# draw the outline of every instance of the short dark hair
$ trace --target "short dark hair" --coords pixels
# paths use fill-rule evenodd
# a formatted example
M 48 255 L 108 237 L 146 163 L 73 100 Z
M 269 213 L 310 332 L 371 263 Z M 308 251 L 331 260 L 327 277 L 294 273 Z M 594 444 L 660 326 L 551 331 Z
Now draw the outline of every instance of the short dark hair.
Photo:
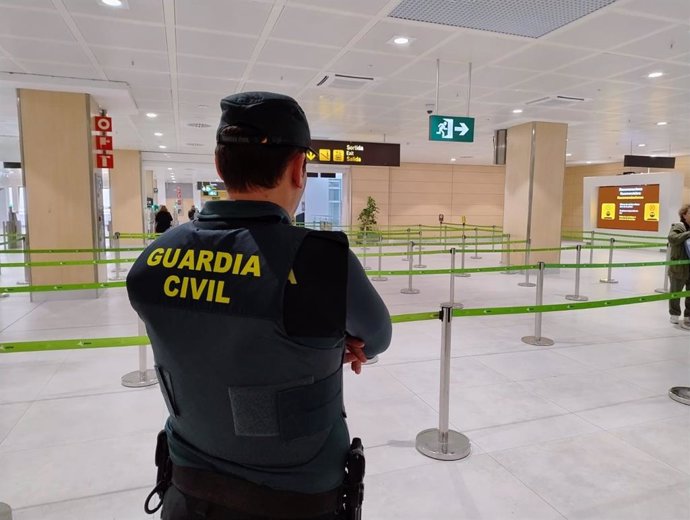
M 215 152 L 219 174 L 229 191 L 245 192 L 255 188 L 274 188 L 279 182 L 289 162 L 295 155 L 306 151 L 299 147 L 248 143 L 217 144 Z M 248 134 L 248 129 L 243 127 L 229 126 L 222 130 L 222 135 L 231 135 L 253 137 Z

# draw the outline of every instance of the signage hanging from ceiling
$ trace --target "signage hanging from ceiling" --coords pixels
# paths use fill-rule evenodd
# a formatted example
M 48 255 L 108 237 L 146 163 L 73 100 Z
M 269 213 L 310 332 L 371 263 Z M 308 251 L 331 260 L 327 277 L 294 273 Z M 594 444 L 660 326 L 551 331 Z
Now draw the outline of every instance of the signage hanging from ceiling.
M 96 168 L 112 169 L 114 165 L 112 133 L 113 131 L 111 118 L 103 114 L 99 116 L 94 116 L 93 121 L 93 133 L 95 137 L 95 141 L 94 145 L 96 156 Z
M 389 143 L 377 143 L 346 141 L 320 140 L 312 140 L 312 148 L 315 152 L 307 151 L 308 162 L 341 165 L 376 166 L 400 166 L 400 145 Z
M 474 142 L 474 127 L 475 119 L 470 117 L 449 116 L 437 115 L 429 115 L 429 141 L 435 141 L 458 142 Z

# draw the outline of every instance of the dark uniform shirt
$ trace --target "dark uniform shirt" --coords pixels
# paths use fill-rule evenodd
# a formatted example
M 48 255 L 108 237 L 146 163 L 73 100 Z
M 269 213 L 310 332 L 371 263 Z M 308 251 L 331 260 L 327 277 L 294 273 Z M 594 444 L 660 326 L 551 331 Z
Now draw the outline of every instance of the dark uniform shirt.
M 342 481 L 344 457 L 349 445 L 349 434 L 343 417 L 338 417 L 315 456 L 300 464 L 287 464 L 276 461 L 275 465 L 263 463 L 259 465 L 245 464 L 212 455 L 189 442 L 176 432 L 170 418 L 166 426 L 172 459 L 175 464 L 232 475 L 273 488 L 299 492 L 314 493 L 331 490 Z M 318 259 L 333 257 L 340 244 L 318 233 L 305 237 L 294 259 L 291 276 L 299 280 L 299 284 L 286 284 L 283 296 L 283 321 L 286 333 L 297 343 L 315 348 L 333 348 L 333 340 L 319 336 L 318 329 L 333 330 L 331 305 L 319 300 L 324 298 L 323 282 L 329 278 L 329 266 Z M 345 329 L 347 334 L 365 340 L 365 353 L 369 359 L 388 348 L 391 337 L 390 317 L 383 302 L 369 281 L 354 253 L 348 250 L 345 308 Z M 192 229 L 210 224 L 215 229 L 237 230 L 258 225 L 276 226 L 275 230 L 280 234 L 280 226 L 290 226 L 289 216 L 281 207 L 269 202 L 251 201 L 213 201 L 205 204 L 196 221 L 185 224 L 166 234 L 166 246 L 174 248 L 177 234 L 182 242 Z M 158 240 L 147 249 L 128 277 L 128 287 L 132 304 L 148 326 L 154 320 L 165 320 L 158 312 L 138 303 L 137 293 L 146 283 L 146 256 L 157 247 Z M 153 343 L 154 353 L 163 349 L 166 356 L 175 355 L 172 349 Z M 189 329 L 194 330 L 194 310 L 190 308 L 187 315 Z M 271 370 L 273 360 L 267 359 L 260 369 Z M 221 338 L 224 331 L 220 327 L 214 334 Z M 182 356 L 189 365 L 189 358 L 186 351 Z M 194 372 L 194 366 L 188 366 L 189 374 Z

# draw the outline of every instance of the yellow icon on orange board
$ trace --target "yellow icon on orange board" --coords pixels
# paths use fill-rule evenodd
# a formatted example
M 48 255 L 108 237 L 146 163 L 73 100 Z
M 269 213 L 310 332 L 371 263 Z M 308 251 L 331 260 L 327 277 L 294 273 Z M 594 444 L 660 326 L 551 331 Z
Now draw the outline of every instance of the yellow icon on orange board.
M 644 221 L 659 221 L 659 203 L 646 203 L 644 209 Z
M 333 161 L 336 162 L 344 162 L 345 158 L 345 154 L 344 150 L 340 149 L 334 149 L 333 152 Z
M 319 161 L 331 161 L 331 150 L 329 149 L 319 149 Z
M 616 203 L 603 203 L 601 206 L 601 220 L 615 220 L 616 207 Z
M 306 152 L 306 156 L 309 161 L 313 161 L 316 156 L 311 150 L 309 150 Z

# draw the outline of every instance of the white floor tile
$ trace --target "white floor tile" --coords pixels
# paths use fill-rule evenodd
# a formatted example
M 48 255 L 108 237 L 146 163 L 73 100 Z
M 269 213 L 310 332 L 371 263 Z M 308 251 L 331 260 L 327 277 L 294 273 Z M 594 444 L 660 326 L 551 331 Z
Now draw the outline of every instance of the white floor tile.
M 611 370 L 608 373 L 615 377 L 619 377 L 633 382 L 638 386 L 660 394 L 666 394 L 668 389 L 674 386 L 690 386 L 690 363 L 679 360 L 664 361 Z M 690 334 L 687 339 L 690 341 Z
M 677 402 L 664 395 L 662 396 L 643 399 L 592 409 L 580 411 L 575 414 L 587 421 L 604 429 L 609 430 L 637 424 L 679 416 L 690 415 L 690 407 Z
M 475 357 L 478 361 L 513 381 L 528 380 L 570 374 L 577 374 L 592 371 L 589 367 L 552 351 L 534 351 L 528 352 L 510 353 Z
M 59 364 L 40 364 L 36 365 L 24 365 L 16 366 L 4 365 L 0 366 L 0 404 L 4 403 L 21 402 L 31 401 L 35 399 L 59 367 Z M 9 356 L 15 355 L 13 354 L 2 354 Z
M 31 405 L 31 403 L 25 402 L 26 403 L 6 404 L 0 404 L 0 447 L 10 432 L 16 425 Z

